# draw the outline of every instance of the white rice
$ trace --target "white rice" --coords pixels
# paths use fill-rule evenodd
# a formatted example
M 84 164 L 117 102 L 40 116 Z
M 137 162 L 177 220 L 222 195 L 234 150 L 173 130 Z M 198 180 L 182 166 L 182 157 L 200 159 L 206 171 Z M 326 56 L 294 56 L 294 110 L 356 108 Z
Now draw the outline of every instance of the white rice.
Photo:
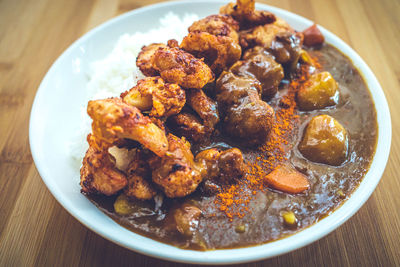
M 198 16 L 194 14 L 185 14 L 183 18 L 179 17 L 171 12 L 159 19 L 160 26 L 147 32 L 138 32 L 134 34 L 125 34 L 121 36 L 110 53 L 102 59 L 94 62 L 90 64 L 90 69 L 88 74 L 89 80 L 87 87 L 87 98 L 85 102 L 94 99 L 102 99 L 114 96 L 119 96 L 119 94 L 129 89 L 136 84 L 138 80 L 144 77 L 135 64 L 137 55 L 140 51 L 142 46 L 154 43 L 165 43 L 170 39 L 176 39 L 179 43 L 187 33 L 187 29 L 194 21 L 198 20 Z M 91 120 L 86 112 L 86 103 L 82 108 L 81 124 L 77 133 L 68 144 L 68 151 L 75 164 L 81 164 L 84 155 L 88 146 L 86 141 L 86 137 L 91 131 Z

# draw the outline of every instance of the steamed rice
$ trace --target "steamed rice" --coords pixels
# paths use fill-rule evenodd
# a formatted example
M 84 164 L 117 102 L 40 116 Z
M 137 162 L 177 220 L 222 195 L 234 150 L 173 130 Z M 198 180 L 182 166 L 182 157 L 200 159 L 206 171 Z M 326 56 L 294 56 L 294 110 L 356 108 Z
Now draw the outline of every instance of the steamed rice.
M 110 53 L 102 59 L 94 62 L 90 64 L 90 69 L 88 74 L 89 80 L 87 87 L 87 95 L 85 103 L 94 99 L 101 99 L 116 96 L 134 86 L 138 80 L 142 79 L 144 76 L 136 66 L 136 58 L 142 46 L 154 43 L 165 43 L 170 39 L 176 39 L 179 43 L 187 33 L 187 29 L 194 21 L 198 20 L 198 16 L 194 14 L 185 14 L 183 18 L 179 17 L 171 12 L 160 18 L 160 27 L 146 32 L 139 32 L 131 35 L 127 33 L 121 36 Z M 86 136 L 91 132 L 91 120 L 86 112 L 86 103 L 82 108 L 81 124 L 78 131 L 77 135 L 73 137 L 68 146 L 69 153 L 76 164 L 81 164 L 84 155 L 88 147 L 86 140 Z

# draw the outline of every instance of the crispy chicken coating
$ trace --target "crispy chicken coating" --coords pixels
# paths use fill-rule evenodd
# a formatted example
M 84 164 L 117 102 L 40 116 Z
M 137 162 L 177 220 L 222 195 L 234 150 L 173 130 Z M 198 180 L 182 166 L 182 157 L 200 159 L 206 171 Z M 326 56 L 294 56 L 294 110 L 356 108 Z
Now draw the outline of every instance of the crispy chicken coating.
M 149 161 L 152 172 L 152 176 L 153 182 L 160 186 L 161 189 L 167 197 L 173 198 L 178 197 L 183 197 L 193 192 L 202 180 L 200 173 L 195 164 L 193 155 L 190 149 L 190 143 L 183 138 L 179 138 L 169 133 L 168 138 L 169 147 L 168 152 L 162 157 L 152 157 Z
M 167 117 L 179 113 L 183 107 L 186 101 L 185 91 L 177 84 L 165 83 L 161 77 L 157 76 L 158 77 L 149 77 L 138 81 L 137 85 L 120 95 L 123 101 L 133 106 L 138 108 L 142 111 L 146 111 L 151 110 L 149 115 L 156 117 Z
M 203 90 L 193 89 L 187 91 L 187 102 L 190 107 L 196 112 L 203 121 L 204 126 L 208 127 L 211 131 L 219 121 L 219 116 L 217 102 L 206 95 Z
M 143 116 L 139 109 L 136 108 L 127 104 L 120 99 L 110 99 L 89 101 L 87 111 L 92 120 L 92 132 L 95 137 L 106 143 L 111 144 L 122 138 L 132 139 L 137 141 L 150 150 L 162 157 L 168 149 L 168 142 L 165 133 L 147 117 Z
M 232 3 L 228 3 L 228 4 L 220 8 L 220 14 L 225 14 L 230 15 L 236 20 L 240 23 L 240 29 L 246 29 L 254 27 L 260 25 L 268 24 L 274 22 L 276 18 L 275 15 L 267 11 L 261 10 L 255 10 L 255 0 L 237 0 L 236 4 Z
M 155 52 L 153 59 L 153 65 L 160 73 L 162 78 L 168 82 L 176 83 L 186 88 L 195 88 L 200 89 L 210 82 L 214 80 L 214 76 L 210 68 L 200 59 L 195 58 L 194 56 L 178 48 L 160 48 Z
M 144 46 L 141 53 L 138 57 L 137 61 L 137 65 L 144 74 L 149 76 L 160 75 L 166 82 L 175 83 L 185 88 L 195 88 L 199 89 L 208 83 L 214 81 L 214 76 L 210 68 L 201 60 L 175 46 L 176 42 L 171 40 L 170 44 L 174 47 L 160 46 L 156 48 L 154 47 L 160 44 L 152 44 L 148 46 Z M 156 71 L 156 72 L 147 71 L 150 67 Z
M 200 20 L 194 22 L 188 29 L 189 32 L 206 32 L 216 36 L 226 36 L 232 38 L 237 43 L 239 38 L 238 34 L 239 26 L 238 22 L 228 15 L 218 14 L 216 15 L 211 15 Z
M 239 59 L 241 55 L 241 48 L 239 44 L 233 39 L 229 37 L 225 36 L 218 36 L 211 34 L 207 32 L 190 32 L 183 40 L 181 44 L 181 48 L 199 58 L 204 58 L 206 64 L 210 66 L 211 70 L 217 75 L 221 73 L 222 70 L 231 65 Z
M 153 198 L 157 193 L 153 186 L 149 181 L 151 178 L 151 172 L 150 168 L 148 164 L 145 160 L 142 152 L 137 150 L 131 162 L 128 167 L 127 174 L 128 184 L 124 191 L 125 195 L 130 198 L 133 198 L 141 200 L 148 200 Z
M 136 61 L 136 65 L 141 71 L 145 76 L 155 76 L 159 75 L 159 72 L 153 67 L 152 58 L 156 50 L 161 47 L 164 48 L 168 47 L 164 44 L 160 43 L 154 43 L 147 46 L 143 46 L 140 53 L 139 53 Z
M 186 112 L 182 112 L 174 116 L 172 116 L 168 119 L 167 124 L 171 130 L 173 128 L 173 133 L 179 136 L 183 136 L 190 140 L 194 142 L 199 142 L 210 136 L 210 128 L 205 127 L 200 119 L 196 115 Z
M 115 167 L 115 160 L 108 152 L 107 146 L 98 144 L 98 140 L 96 141 L 94 136 L 88 134 L 88 139 L 89 147 L 84 157 L 80 171 L 80 184 L 83 192 L 88 193 L 94 193 L 108 195 L 112 195 L 116 193 L 127 185 L 127 177 Z

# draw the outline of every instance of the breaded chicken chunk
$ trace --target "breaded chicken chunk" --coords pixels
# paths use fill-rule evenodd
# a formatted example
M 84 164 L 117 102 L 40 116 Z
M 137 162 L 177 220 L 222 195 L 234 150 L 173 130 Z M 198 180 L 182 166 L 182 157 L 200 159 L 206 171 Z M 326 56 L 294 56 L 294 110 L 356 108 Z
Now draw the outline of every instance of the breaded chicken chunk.
M 241 30 L 251 28 L 257 26 L 271 23 L 275 21 L 275 15 L 267 11 L 261 10 L 255 10 L 255 0 L 237 0 L 236 4 L 230 3 L 220 8 L 220 14 L 226 14 L 231 16 L 240 23 Z
M 172 116 L 168 119 L 167 124 L 172 130 L 173 128 L 173 133 L 179 136 L 183 136 L 190 140 L 194 142 L 199 142 L 209 137 L 210 133 L 210 129 L 204 126 L 200 118 L 193 114 L 186 112 L 182 112 L 174 116 Z
M 109 99 L 89 101 L 88 104 L 87 111 L 92 120 L 92 132 L 95 137 L 106 143 L 111 144 L 120 139 L 125 138 L 137 141 L 150 150 L 159 156 L 163 156 L 168 149 L 168 142 L 164 131 L 157 126 L 147 117 L 143 116 L 139 109 L 127 104 L 120 99 L 113 98 Z
M 183 197 L 193 192 L 202 180 L 200 173 L 195 164 L 193 155 L 190 149 L 190 143 L 183 138 L 179 138 L 169 133 L 168 138 L 169 148 L 167 153 L 162 157 L 157 157 L 155 156 L 149 160 L 150 166 L 152 170 L 152 176 L 153 182 L 160 186 L 160 187 L 164 192 L 166 196 L 172 198 L 179 197 Z
M 219 121 L 219 114 L 218 109 L 217 102 L 209 97 L 200 89 L 192 89 L 187 91 L 187 102 L 190 107 L 196 112 L 203 121 L 204 126 L 208 127 L 212 130 Z
M 140 150 L 136 150 L 136 152 L 133 157 L 131 162 L 128 167 L 127 174 L 128 184 L 124 191 L 125 195 L 129 198 L 133 198 L 141 200 L 147 200 L 151 199 L 155 196 L 157 192 L 154 187 L 149 181 L 151 180 L 151 172 L 150 168 L 148 164 L 145 160 L 146 158 Z
M 115 167 L 115 160 L 108 152 L 107 146 L 98 144 L 98 140 L 96 141 L 94 136 L 88 134 L 88 139 L 89 147 L 84 157 L 80 171 L 80 184 L 83 192 L 88 193 L 94 193 L 108 195 L 113 195 L 126 186 L 128 182 L 126 176 Z
M 231 65 L 235 62 L 240 59 L 241 55 L 241 48 L 239 44 L 233 39 L 229 37 L 225 36 L 218 36 L 211 34 L 207 32 L 190 32 L 183 40 L 180 46 L 181 48 L 199 58 L 204 58 L 205 63 L 210 66 L 211 70 L 218 76 L 223 70 Z
M 208 83 L 214 81 L 214 76 L 210 68 L 200 59 L 195 58 L 194 56 L 178 48 L 159 48 L 155 53 L 153 59 L 153 65 L 155 69 L 159 71 L 161 76 L 165 81 L 178 84 L 185 88 L 192 88 L 201 89 Z
M 156 70 L 153 66 L 152 62 L 152 58 L 156 50 L 161 47 L 165 48 L 168 46 L 167 45 L 160 43 L 154 43 L 147 46 L 143 46 L 140 53 L 139 53 L 136 61 L 136 65 L 141 71 L 145 76 L 158 76 L 159 74 L 158 70 Z
M 176 41 L 173 42 L 169 42 L 172 47 L 164 46 L 159 46 L 159 44 L 152 44 L 148 46 L 144 46 L 137 59 L 137 65 L 144 74 L 148 76 L 154 76 L 159 74 L 166 82 L 175 83 L 185 88 L 195 88 L 199 89 L 208 83 L 214 81 L 214 76 L 210 68 L 200 59 L 195 58 L 194 56 L 176 47 Z M 150 67 L 157 72 L 148 71 Z M 157 49 L 154 48 L 158 45 Z
M 238 22 L 228 15 L 219 14 L 215 15 L 211 15 L 200 20 L 194 22 L 188 29 L 189 32 L 206 32 L 216 36 L 226 36 L 232 38 L 236 42 L 238 42 L 238 34 L 239 26 Z
M 138 108 L 142 111 L 146 111 L 150 110 L 150 116 L 159 117 L 167 117 L 179 113 L 186 102 L 185 92 L 178 84 L 165 83 L 161 77 L 157 76 L 158 77 L 149 77 L 138 81 L 137 85 L 120 95 L 123 101 L 133 106 Z

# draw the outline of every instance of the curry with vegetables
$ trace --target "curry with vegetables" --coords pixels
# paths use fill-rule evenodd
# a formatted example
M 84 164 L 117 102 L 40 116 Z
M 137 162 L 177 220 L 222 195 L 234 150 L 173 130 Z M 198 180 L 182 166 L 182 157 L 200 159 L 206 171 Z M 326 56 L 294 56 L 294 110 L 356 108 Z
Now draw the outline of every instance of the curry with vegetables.
M 375 151 L 377 136 L 377 127 L 375 107 L 364 81 L 350 60 L 334 47 L 324 42 L 324 38 L 316 25 L 298 33 L 285 21 L 266 11 L 256 10 L 253 0 L 240 0 L 220 8 L 220 14 L 209 16 L 193 23 L 188 34 L 180 44 L 174 39 L 165 44 L 155 43 L 144 47 L 135 62 L 146 77 L 118 97 L 89 101 L 87 111 L 92 120 L 92 132 L 88 137 L 89 146 L 81 167 L 81 191 L 105 213 L 130 230 L 153 239 L 187 249 L 204 250 L 250 246 L 269 242 L 292 234 L 319 221 L 343 203 L 357 187 L 368 170 Z

